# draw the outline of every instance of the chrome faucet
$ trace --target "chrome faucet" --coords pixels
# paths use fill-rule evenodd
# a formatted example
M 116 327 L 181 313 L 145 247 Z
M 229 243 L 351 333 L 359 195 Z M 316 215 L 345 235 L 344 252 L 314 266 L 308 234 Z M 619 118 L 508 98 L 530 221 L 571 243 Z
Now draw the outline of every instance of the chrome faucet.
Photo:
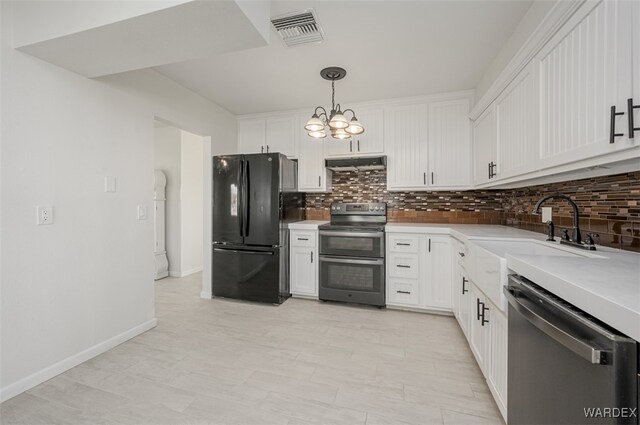
M 571 206 L 573 210 L 573 230 L 571 238 L 563 237 L 560 242 L 564 244 L 567 244 L 579 247 L 585 249 L 594 250 L 596 249 L 591 236 L 587 237 L 587 243 L 583 245 L 579 224 L 579 212 L 576 204 L 569 196 L 561 194 L 556 194 L 542 197 L 536 204 L 531 214 L 538 215 L 539 213 L 539 209 L 544 202 L 550 199 L 562 199 L 568 202 Z

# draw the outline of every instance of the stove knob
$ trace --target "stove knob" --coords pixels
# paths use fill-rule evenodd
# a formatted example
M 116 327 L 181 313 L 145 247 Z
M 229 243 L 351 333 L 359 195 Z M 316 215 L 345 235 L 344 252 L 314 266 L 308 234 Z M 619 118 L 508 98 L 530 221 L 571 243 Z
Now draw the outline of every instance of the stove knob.
M 380 208 L 376 206 L 375 209 L 375 211 L 378 211 L 379 209 Z

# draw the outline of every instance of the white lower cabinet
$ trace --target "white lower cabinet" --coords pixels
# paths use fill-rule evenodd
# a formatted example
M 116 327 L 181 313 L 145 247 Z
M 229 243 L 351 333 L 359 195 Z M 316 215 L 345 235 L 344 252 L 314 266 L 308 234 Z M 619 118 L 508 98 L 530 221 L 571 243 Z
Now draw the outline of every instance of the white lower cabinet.
M 309 298 L 318 298 L 318 261 L 317 230 L 290 230 L 290 291 L 293 296 L 297 296 Z
M 483 294 L 475 285 L 471 284 L 470 291 L 472 302 L 472 306 L 470 332 L 470 336 L 469 341 L 471 349 L 480 367 L 486 378 L 487 368 L 487 350 L 489 346 L 489 326 L 487 326 L 490 314 L 486 306 L 486 300 Z
M 435 235 L 416 235 L 401 233 L 387 233 L 386 280 L 386 302 L 387 306 L 408 307 L 419 309 L 445 311 L 451 311 L 452 306 L 451 285 L 453 271 L 452 266 L 451 241 L 449 236 Z
M 489 327 L 490 337 L 490 344 L 488 352 L 490 353 L 487 380 L 490 389 L 502 414 L 506 422 L 507 400 L 507 363 L 508 349 L 507 345 L 508 331 L 507 315 L 489 303 L 490 315 Z
M 469 329 L 465 333 L 472 351 L 484 375 L 491 392 L 504 419 L 507 420 L 507 359 L 508 353 L 507 344 L 508 330 L 507 313 L 500 310 L 482 293 L 478 287 L 471 282 L 467 281 L 464 288 L 468 287 L 468 292 L 461 296 L 460 304 L 461 308 L 458 320 L 462 329 Z

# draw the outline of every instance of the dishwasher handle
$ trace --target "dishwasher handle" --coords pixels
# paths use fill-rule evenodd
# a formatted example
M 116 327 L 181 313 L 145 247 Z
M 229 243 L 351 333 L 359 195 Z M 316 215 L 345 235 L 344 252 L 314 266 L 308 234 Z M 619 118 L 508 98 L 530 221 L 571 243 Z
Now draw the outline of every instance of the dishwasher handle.
M 607 364 L 607 358 L 610 357 L 611 352 L 594 346 L 583 340 L 576 337 L 566 330 L 546 319 L 536 312 L 535 304 L 527 302 L 525 298 L 519 298 L 516 296 L 519 291 L 505 286 L 504 292 L 510 305 L 529 322 L 541 331 L 571 351 L 593 364 Z

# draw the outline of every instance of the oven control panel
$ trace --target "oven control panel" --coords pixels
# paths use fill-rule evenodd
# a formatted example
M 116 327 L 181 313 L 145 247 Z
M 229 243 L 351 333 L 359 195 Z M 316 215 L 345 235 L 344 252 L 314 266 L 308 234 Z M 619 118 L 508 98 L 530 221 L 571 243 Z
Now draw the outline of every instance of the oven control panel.
M 387 207 L 386 203 L 332 203 L 330 209 L 331 215 L 376 215 L 385 216 Z

